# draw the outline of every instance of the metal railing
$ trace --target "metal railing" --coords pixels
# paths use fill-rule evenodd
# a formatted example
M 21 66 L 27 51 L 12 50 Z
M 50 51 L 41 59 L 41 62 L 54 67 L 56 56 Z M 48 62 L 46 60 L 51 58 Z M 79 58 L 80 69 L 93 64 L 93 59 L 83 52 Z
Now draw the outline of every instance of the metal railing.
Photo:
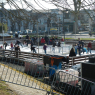
M 65 70 L 58 70 L 58 68 L 56 69 L 51 66 L 44 66 L 41 61 L 37 60 L 31 60 L 33 61 L 26 60 L 24 65 L 23 66 L 19 60 L 18 61 L 17 63 L 13 62 L 11 62 L 11 58 L 8 62 L 7 59 L 4 61 L 1 60 L 0 67 L 0 76 L 1 80 L 7 82 L 23 86 L 40 90 L 47 92 L 48 95 L 50 94 L 53 95 L 95 95 L 92 93 L 95 93 L 93 89 L 94 86 L 95 88 L 95 83 L 86 79 L 79 77 L 79 72 L 71 69 Z
M 72 65 L 80 64 L 80 63 L 85 61 L 89 61 L 89 57 L 95 57 L 95 54 L 91 54 L 89 55 L 77 56 L 73 57 L 69 57 L 69 65 L 73 66 Z
M 79 77 L 79 73 L 78 75 L 79 72 L 72 70 L 64 71 L 66 70 L 59 70 L 56 74 L 57 77 L 56 81 L 53 81 L 53 86 L 52 84 L 53 89 L 57 90 L 55 91 L 60 91 L 62 93 L 66 95 L 94 95 L 95 93 L 94 89 L 95 87 L 95 82 L 90 81 L 86 79 Z
M 24 52 L 18 52 L 18 56 L 16 56 L 16 51 L 6 50 L 0 50 L 0 62 L 1 60 L 0 69 L 0 76 L 1 80 L 7 82 L 11 83 L 28 87 L 44 91 L 48 92 L 46 93 L 49 94 L 55 94 L 60 95 L 58 94 L 69 95 L 94 95 L 93 87 L 95 87 L 95 83 L 83 78 L 79 77 L 79 72 L 74 70 L 66 69 L 68 70 L 58 70 L 58 67 L 56 70 L 54 67 L 47 65 L 49 66 L 45 66 L 42 61 L 43 55 L 44 54 L 36 54 Z M 88 59 L 88 55 L 85 56 L 76 57 L 72 57 L 73 61 L 71 62 L 75 62 L 75 60 L 77 65 L 77 61 L 89 60 Z M 93 55 L 92 55 L 90 56 L 95 56 Z M 74 65 L 74 64 L 75 63 L 71 64 Z M 69 63 L 68 66 L 70 63 L 69 61 Z M 41 61 L 40 59 L 41 57 Z
M 11 57 L 11 61 L 15 59 L 15 62 L 17 58 L 18 59 L 23 62 L 25 61 L 23 60 L 30 59 L 30 60 L 33 59 L 43 60 L 43 58 L 44 54 L 32 53 L 27 52 L 23 52 L 19 51 L 21 52 L 17 51 L 19 52 L 10 50 L 4 50 L 0 49 L 0 59 L 5 60 L 5 59 L 9 60 Z M 64 61 L 62 64 L 62 66 L 65 66 L 70 67 L 74 65 L 79 64 L 82 62 L 90 60 L 89 59 L 89 57 L 94 57 L 95 55 L 95 54 L 91 54 L 89 55 L 77 56 L 73 57 L 69 57 L 69 63 L 67 64 L 66 65 Z

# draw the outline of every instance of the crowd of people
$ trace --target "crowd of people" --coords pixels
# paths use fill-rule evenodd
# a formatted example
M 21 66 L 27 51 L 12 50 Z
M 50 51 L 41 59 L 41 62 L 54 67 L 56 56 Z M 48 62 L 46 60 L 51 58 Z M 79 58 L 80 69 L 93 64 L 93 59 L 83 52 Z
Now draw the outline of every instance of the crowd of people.
M 91 51 L 92 45 L 90 41 L 88 44 L 86 49 L 85 44 L 82 40 L 79 39 L 78 43 L 74 46 L 71 48 L 69 55 L 70 57 L 75 56 L 78 54 L 81 55 L 82 52 L 84 55 L 84 52 L 89 53 L 89 51 L 91 55 Z
M 58 40 L 58 38 L 57 37 L 53 37 L 49 38 L 48 36 L 42 37 L 34 37 L 30 38 L 29 35 L 26 35 L 26 40 L 24 41 L 24 45 L 25 43 L 28 47 L 28 44 L 32 45 L 29 47 L 31 47 L 31 51 L 34 53 L 36 53 L 36 48 L 35 50 L 36 46 L 35 48 L 34 45 L 38 45 L 39 42 L 39 45 L 43 46 L 44 53 L 46 54 L 47 53 L 47 49 L 48 45 L 52 45 L 52 51 L 55 52 L 55 46 L 58 46 L 59 48 L 62 46 L 60 45 L 61 43 L 60 40 L 65 41 L 62 39 Z M 55 43 L 58 42 L 58 44 Z M 59 50 L 60 53 L 60 49 Z
M 43 37 L 39 37 L 38 39 L 38 37 L 34 37 L 30 38 L 29 35 L 26 35 L 25 39 L 22 43 L 20 40 L 16 40 L 16 41 L 14 45 L 12 42 L 10 44 L 11 50 L 20 51 L 20 49 L 19 45 L 21 45 L 23 48 L 23 46 L 27 46 L 30 45 L 31 52 L 36 53 L 37 53 L 36 50 L 37 46 L 36 48 L 35 45 L 38 45 L 39 42 L 39 45 L 43 46 L 44 53 L 46 54 L 47 52 L 48 45 L 52 45 L 52 52 L 56 53 L 55 52 L 55 47 L 56 45 L 59 49 L 59 54 L 60 52 L 61 42 L 59 41 L 65 41 L 62 39 L 58 40 L 58 38 L 57 37 L 53 37 L 49 38 L 48 36 Z M 5 41 L 3 45 L 4 49 L 6 49 L 7 45 L 8 45 L 6 41 Z M 19 47 L 19 48 L 18 49 L 18 47 Z
M 58 41 L 58 37 L 56 36 L 54 36 L 50 38 L 48 36 L 42 37 L 39 36 L 39 37 L 34 36 L 36 37 L 31 37 L 30 39 L 29 35 L 26 35 L 26 41 L 25 41 L 28 47 L 28 43 L 29 45 L 31 43 L 31 39 L 34 45 L 35 45 L 39 43 L 39 45 L 45 45 L 43 44 L 52 45 L 54 41 Z M 60 41 L 64 41 L 63 37 L 61 40 L 60 38 Z
M 27 47 L 30 43 L 30 46 L 31 52 L 36 53 L 37 53 L 36 50 L 37 47 L 35 47 L 36 44 L 39 45 L 43 46 L 44 53 L 47 54 L 47 51 L 48 45 L 52 45 L 52 52 L 56 53 L 55 52 L 55 46 L 59 47 L 58 48 L 58 52 L 60 53 L 61 47 L 61 42 L 65 40 L 64 39 L 60 39 L 60 41 L 57 37 L 53 37 L 49 38 L 48 36 L 43 37 L 39 37 L 38 39 L 38 37 L 34 37 L 30 38 L 29 35 L 26 35 L 25 40 L 24 39 L 23 43 L 19 40 L 18 39 L 14 45 L 11 41 L 10 47 L 11 45 L 11 50 L 20 51 L 20 49 L 19 45 L 23 46 L 22 47 L 26 45 Z M 87 48 L 85 47 L 85 43 L 81 40 L 79 39 L 78 43 L 76 43 L 76 45 L 72 47 L 70 51 L 69 56 L 76 56 L 77 54 L 81 55 L 82 51 L 84 55 L 84 52 L 88 53 L 89 51 L 91 54 L 91 50 L 92 46 L 91 42 L 89 42 Z M 4 49 L 6 49 L 7 45 L 8 45 L 6 41 L 5 41 L 3 45 Z

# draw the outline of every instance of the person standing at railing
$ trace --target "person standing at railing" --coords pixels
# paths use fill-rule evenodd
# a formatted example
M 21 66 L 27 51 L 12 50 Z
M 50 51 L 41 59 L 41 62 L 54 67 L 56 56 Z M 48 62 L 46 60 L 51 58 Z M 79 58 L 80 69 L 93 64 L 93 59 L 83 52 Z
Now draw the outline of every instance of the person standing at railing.
M 75 56 L 76 56 L 76 54 L 73 47 L 72 47 L 69 54 L 70 57 Z
M 20 51 L 20 47 L 17 45 L 16 47 L 15 45 L 16 57 L 17 59 L 18 57 L 18 51 Z
M 89 50 L 91 54 L 91 51 L 92 45 L 90 41 L 88 44 L 88 48 L 87 46 L 88 50 L 89 53 Z

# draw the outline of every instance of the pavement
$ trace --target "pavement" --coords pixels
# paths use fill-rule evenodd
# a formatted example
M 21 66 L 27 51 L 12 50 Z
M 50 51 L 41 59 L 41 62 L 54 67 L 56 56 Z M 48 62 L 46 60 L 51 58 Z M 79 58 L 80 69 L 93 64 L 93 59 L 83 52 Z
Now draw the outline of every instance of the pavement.
M 16 69 L 11 68 L 8 66 L 1 63 L 0 64 L 0 77 L 4 82 L 5 80 L 6 84 L 8 84 L 10 88 L 11 89 L 17 93 L 19 95 L 46 95 L 46 91 L 38 90 L 39 89 L 44 89 L 42 87 L 46 88 L 48 86 L 44 84 L 42 85 L 40 84 L 43 84 L 38 82 L 40 81 L 34 80 L 32 76 L 31 77 L 26 74 L 20 72 L 15 70 Z
M 65 32 L 65 37 L 72 38 L 95 38 L 95 35 L 90 36 L 89 33 L 89 31 L 81 31 L 78 33 L 74 34 L 71 32 Z M 62 36 L 64 37 L 64 33 L 63 35 L 59 35 Z
M 78 33 L 74 34 L 71 32 L 67 32 L 64 34 L 69 35 L 78 35 L 76 36 L 81 35 L 87 35 L 88 36 L 89 35 L 89 31 L 81 31 Z

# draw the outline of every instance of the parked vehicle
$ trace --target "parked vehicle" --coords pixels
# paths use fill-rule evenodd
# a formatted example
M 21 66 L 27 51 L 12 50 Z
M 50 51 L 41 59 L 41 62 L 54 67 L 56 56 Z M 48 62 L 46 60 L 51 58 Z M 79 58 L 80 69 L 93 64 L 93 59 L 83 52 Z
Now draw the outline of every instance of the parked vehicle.
M 23 32 L 23 31 L 21 31 L 20 33 L 22 36 Z
M 8 34 L 12 34 L 13 32 L 12 31 L 8 31 Z
M 32 31 L 32 34 L 36 34 L 36 31 Z
M 32 32 L 32 30 L 30 30 L 29 29 L 28 34 L 31 34 Z

